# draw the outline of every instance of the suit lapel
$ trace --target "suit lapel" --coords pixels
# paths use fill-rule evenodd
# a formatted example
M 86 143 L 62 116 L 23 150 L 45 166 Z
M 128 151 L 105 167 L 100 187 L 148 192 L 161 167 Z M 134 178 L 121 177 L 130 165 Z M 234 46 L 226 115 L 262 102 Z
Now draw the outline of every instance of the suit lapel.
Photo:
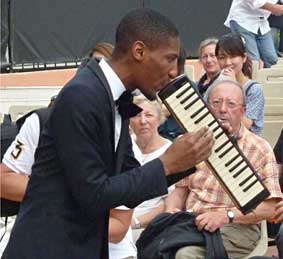
M 113 148 L 113 156 L 115 152 L 115 105 L 110 87 L 106 78 L 102 70 L 98 64 L 96 60 L 90 60 L 92 61 L 88 62 L 87 66 L 98 78 L 101 82 L 105 89 L 108 95 L 112 113 L 112 122 L 113 134 L 112 138 Z
M 121 171 L 124 159 L 123 158 L 126 151 L 127 142 L 128 130 L 129 124 L 129 120 L 123 120 L 122 123 L 121 132 L 117 148 L 116 153 L 115 173 L 120 173 Z

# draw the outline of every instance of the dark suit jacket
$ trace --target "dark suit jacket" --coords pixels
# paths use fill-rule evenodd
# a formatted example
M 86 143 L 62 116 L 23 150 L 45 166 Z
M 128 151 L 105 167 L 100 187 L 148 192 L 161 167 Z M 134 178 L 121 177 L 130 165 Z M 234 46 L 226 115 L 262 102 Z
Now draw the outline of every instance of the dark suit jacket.
M 115 153 L 114 142 L 114 129 L 115 125 L 114 112 L 115 106 L 110 88 L 102 71 L 95 61 L 91 61 L 88 65 L 79 72 L 63 89 L 57 97 L 54 108 L 46 127 L 43 131 L 40 143 L 35 155 L 35 161 L 25 197 L 23 202 L 3 258 L 16 259 L 83 259 L 108 258 L 108 231 L 109 209 L 114 208 L 123 204 L 132 208 L 144 201 L 167 193 L 167 185 L 178 179 L 167 181 L 161 161 L 156 159 L 140 168 L 139 163 L 134 159 L 128 129 L 128 121 L 122 122 L 122 129 L 117 151 Z

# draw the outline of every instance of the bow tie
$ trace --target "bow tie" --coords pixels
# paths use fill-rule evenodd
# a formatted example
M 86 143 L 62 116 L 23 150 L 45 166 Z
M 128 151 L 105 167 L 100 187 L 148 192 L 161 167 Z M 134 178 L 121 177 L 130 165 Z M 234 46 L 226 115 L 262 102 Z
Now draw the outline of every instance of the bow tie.
M 116 104 L 118 108 L 118 112 L 119 112 L 122 118 L 122 120 L 126 120 L 130 118 L 135 116 L 143 110 L 138 106 L 133 103 L 133 97 L 130 91 L 125 91 L 119 98 L 119 99 L 115 101 L 115 105 Z

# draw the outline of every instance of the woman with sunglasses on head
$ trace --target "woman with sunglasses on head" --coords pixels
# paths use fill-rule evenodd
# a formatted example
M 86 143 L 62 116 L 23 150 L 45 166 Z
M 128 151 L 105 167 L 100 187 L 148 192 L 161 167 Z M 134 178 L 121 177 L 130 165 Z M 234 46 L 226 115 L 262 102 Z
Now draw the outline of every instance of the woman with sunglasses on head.
M 221 74 L 225 76 L 229 76 L 235 79 L 239 83 L 241 84 L 245 92 L 246 98 L 247 108 L 246 115 L 243 120 L 243 124 L 249 129 L 256 134 L 260 135 L 263 129 L 264 117 L 264 96 L 262 86 L 258 83 L 252 80 L 251 81 L 252 73 L 252 62 L 248 56 L 246 52 L 244 43 L 240 35 L 236 34 L 228 34 L 221 37 L 217 43 L 215 51 L 220 67 L 222 70 Z

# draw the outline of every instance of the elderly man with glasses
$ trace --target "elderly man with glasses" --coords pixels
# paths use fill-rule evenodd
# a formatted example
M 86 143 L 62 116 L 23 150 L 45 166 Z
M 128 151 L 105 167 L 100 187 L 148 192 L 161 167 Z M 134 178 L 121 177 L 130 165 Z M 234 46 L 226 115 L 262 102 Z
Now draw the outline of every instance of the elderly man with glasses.
M 269 197 L 250 213 L 243 215 L 235 206 L 230 198 L 208 168 L 204 162 L 198 164 L 196 173 L 183 179 L 177 184 L 175 190 L 168 196 L 166 207 L 166 211 L 171 213 L 181 210 L 186 210 L 197 215 L 195 223 L 199 231 L 204 231 L 213 232 L 219 229 L 228 257 L 232 259 L 243 258 L 249 254 L 255 247 L 260 237 L 260 226 L 258 223 L 263 220 L 274 220 L 276 204 L 282 197 L 278 179 L 278 170 L 273 152 L 270 146 L 265 140 L 251 132 L 243 126 L 241 122 L 246 110 L 244 93 L 242 87 L 237 82 L 225 80 L 227 81 L 217 81 L 209 90 L 207 102 L 212 112 L 227 131 L 229 135 L 233 136 L 239 147 L 251 163 L 270 193 Z M 188 246 L 179 249 L 176 254 L 176 259 L 185 258 L 205 258 L 207 248 L 199 246 Z

